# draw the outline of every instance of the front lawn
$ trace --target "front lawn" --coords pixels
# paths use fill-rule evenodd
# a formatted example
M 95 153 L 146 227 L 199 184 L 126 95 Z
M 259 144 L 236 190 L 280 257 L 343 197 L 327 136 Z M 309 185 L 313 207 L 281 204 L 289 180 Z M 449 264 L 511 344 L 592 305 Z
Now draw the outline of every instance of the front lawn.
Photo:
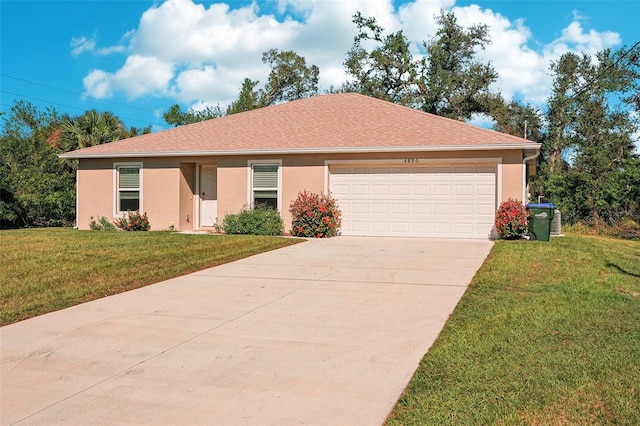
M 609 424 L 634 425 L 640 423 L 640 243 L 607 238 L 572 235 L 565 238 L 553 238 L 550 243 L 499 241 L 450 318 L 436 342 L 424 358 L 405 392 L 387 420 L 387 425 L 482 425 L 493 424 L 578 425 Z
M 199 270 L 296 243 L 302 240 L 256 236 L 192 235 L 164 232 L 114 232 L 80 231 L 69 229 L 0 230 L 0 326 L 91 300 L 129 290 Z

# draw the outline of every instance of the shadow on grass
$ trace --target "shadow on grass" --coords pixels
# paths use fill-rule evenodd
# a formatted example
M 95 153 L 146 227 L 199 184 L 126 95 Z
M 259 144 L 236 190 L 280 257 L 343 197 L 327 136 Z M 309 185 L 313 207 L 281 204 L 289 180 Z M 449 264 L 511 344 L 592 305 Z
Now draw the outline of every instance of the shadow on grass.
M 620 272 L 624 274 L 639 278 L 640 278 L 640 274 L 639 274 L 626 270 L 618 265 L 610 262 L 607 262 L 606 265 L 607 267 L 611 267 L 616 269 Z

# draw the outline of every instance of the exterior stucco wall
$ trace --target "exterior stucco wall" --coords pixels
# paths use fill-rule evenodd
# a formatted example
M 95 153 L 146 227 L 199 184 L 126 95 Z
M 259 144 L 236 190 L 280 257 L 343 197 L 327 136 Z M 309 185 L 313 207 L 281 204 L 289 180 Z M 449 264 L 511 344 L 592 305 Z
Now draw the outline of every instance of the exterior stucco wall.
M 217 163 L 217 173 L 218 189 L 217 193 L 218 201 L 218 216 L 217 214 L 218 223 L 222 223 L 225 215 L 229 213 L 238 213 L 247 203 L 247 160 L 240 157 L 225 157 L 219 159 Z
M 97 217 L 104 216 L 111 220 L 115 219 L 115 163 L 142 163 L 142 173 L 141 210 L 147 212 L 152 230 L 158 230 L 167 229 L 171 223 L 175 225 L 180 223 L 181 194 L 180 190 L 182 178 L 179 159 L 174 158 L 162 159 L 148 159 L 84 159 L 80 161 L 78 175 L 78 212 L 77 223 L 79 229 L 89 229 L 90 216 Z
M 113 164 L 113 160 L 82 160 L 79 164 L 77 179 L 77 186 L 78 208 L 76 221 L 78 229 L 89 230 L 89 224 L 92 216 L 96 219 L 103 216 L 113 221 L 114 202 L 113 181 L 114 177 Z
M 522 150 L 498 151 L 417 152 L 399 153 L 327 154 L 301 155 L 237 156 L 190 158 L 149 158 L 126 160 L 117 159 L 80 161 L 78 192 L 79 197 L 78 222 L 79 229 L 87 229 L 90 216 L 103 216 L 114 218 L 114 162 L 143 162 L 143 209 L 148 213 L 152 229 L 157 230 L 166 229 L 172 222 L 178 230 L 197 229 L 197 189 L 196 176 L 198 172 L 197 164 L 217 164 L 218 223 L 222 222 L 225 214 L 238 212 L 249 202 L 249 162 L 257 160 L 272 160 L 281 162 L 281 209 L 286 231 L 290 229 L 291 219 L 288 210 L 290 202 L 304 189 L 318 193 L 328 191 L 327 163 L 339 161 L 367 162 L 378 163 L 385 160 L 400 161 L 404 159 L 415 159 L 426 162 L 434 160 L 450 163 L 485 159 L 490 162 L 499 159 L 498 168 L 502 179 L 497 184 L 497 205 L 508 198 L 521 199 L 523 180 Z
M 179 186 L 180 190 L 179 213 L 179 218 L 178 222 L 174 222 L 174 226 L 179 230 L 193 230 L 194 228 L 195 217 L 194 206 L 194 197 L 196 193 L 195 185 L 196 185 L 195 177 L 196 169 L 195 163 L 180 163 L 180 182 Z

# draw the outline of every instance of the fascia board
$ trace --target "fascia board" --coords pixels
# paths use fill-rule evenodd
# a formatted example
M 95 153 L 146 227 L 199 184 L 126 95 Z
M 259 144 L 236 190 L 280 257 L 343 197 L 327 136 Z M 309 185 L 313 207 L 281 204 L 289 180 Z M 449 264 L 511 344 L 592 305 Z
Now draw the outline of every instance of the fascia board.
M 389 147 L 341 147 L 319 148 L 237 150 L 229 150 L 175 151 L 153 152 L 136 152 L 82 153 L 76 154 L 72 152 L 57 155 L 60 159 L 89 159 L 112 158 L 187 157 L 220 156 L 241 156 L 303 154 L 334 154 L 357 153 L 370 153 L 421 152 L 476 151 L 499 150 L 540 150 L 542 144 L 536 143 L 521 143 L 517 144 L 458 145 L 415 146 Z

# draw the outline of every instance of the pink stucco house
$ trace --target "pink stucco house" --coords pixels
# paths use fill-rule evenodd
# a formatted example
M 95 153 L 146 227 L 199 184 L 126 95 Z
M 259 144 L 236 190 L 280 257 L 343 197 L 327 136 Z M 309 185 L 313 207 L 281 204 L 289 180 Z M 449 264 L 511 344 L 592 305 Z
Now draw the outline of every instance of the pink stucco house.
M 66 153 L 60 157 L 80 160 L 77 178 L 77 224 L 80 229 L 88 229 L 90 217 L 105 216 L 113 219 L 127 210 L 147 211 L 152 229 L 167 229 L 172 223 L 177 230 L 210 229 L 227 214 L 259 201 L 280 209 L 286 226 L 290 226 L 289 203 L 304 189 L 314 192 L 330 192 L 337 199 L 343 214 L 342 235 L 402 236 L 460 238 L 488 238 L 499 202 L 511 198 L 524 200 L 527 177 L 535 172 L 535 160 L 541 145 L 524 139 L 477 127 L 354 93 L 322 95 Z

